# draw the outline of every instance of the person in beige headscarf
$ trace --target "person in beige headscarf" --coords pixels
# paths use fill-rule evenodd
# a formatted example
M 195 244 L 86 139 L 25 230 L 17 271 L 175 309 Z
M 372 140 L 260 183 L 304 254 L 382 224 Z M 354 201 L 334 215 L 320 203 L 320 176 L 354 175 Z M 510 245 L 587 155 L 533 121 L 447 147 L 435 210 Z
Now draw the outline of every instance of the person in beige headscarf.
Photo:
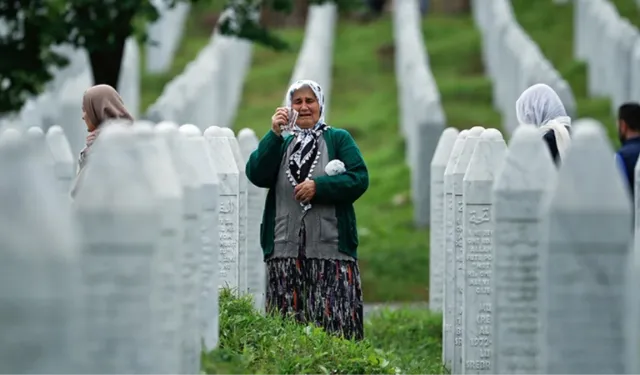
M 78 185 L 78 182 L 86 164 L 91 147 L 98 136 L 101 129 L 101 125 L 109 120 L 121 119 L 133 122 L 133 118 L 127 110 L 121 97 L 115 89 L 109 85 L 101 84 L 92 87 L 85 91 L 82 101 L 82 117 L 89 133 L 86 139 L 86 146 L 81 150 L 78 161 L 78 169 L 76 181 L 70 195 L 74 196 Z

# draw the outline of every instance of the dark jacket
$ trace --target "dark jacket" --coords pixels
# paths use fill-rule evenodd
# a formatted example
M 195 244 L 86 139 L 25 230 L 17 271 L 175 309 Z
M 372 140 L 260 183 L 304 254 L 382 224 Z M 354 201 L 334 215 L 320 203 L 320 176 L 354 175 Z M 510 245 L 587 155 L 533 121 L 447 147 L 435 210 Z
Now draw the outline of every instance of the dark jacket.
M 635 173 L 635 169 L 636 163 L 640 154 L 640 137 L 635 137 L 625 141 L 616 154 L 616 158 L 626 178 L 632 196 L 634 195 Z
M 549 130 L 544 134 L 543 139 L 548 146 L 550 152 L 554 163 L 558 166 L 561 160 L 560 159 L 555 133 L 553 130 Z M 567 129 L 570 134 L 570 129 L 568 126 Z
M 310 203 L 331 204 L 335 206 L 338 225 L 339 251 L 357 259 L 358 236 L 356 225 L 356 218 L 353 204 L 367 189 L 369 184 L 368 171 L 361 154 L 351 135 L 344 129 L 328 128 L 323 134 L 327 147 L 327 151 L 329 160 L 339 159 L 344 163 L 346 172 L 332 176 L 324 175 L 314 179 L 316 186 L 316 194 Z M 270 130 L 260 141 L 256 150 L 251 154 L 246 166 L 246 174 L 249 181 L 258 187 L 269 189 L 266 199 L 260 231 L 261 245 L 265 259 L 273 253 L 274 241 L 276 206 L 276 196 L 274 187 L 279 173 L 281 162 L 291 141 L 293 136 L 282 137 L 278 136 Z

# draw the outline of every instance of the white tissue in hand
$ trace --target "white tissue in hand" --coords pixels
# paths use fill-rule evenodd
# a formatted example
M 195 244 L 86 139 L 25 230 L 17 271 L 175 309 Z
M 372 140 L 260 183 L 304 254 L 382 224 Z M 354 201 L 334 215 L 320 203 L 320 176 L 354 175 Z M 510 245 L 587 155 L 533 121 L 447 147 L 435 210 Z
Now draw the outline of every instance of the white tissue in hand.
M 325 173 L 330 176 L 337 175 L 345 172 L 346 170 L 343 162 L 337 159 L 334 159 L 329 162 L 325 167 Z

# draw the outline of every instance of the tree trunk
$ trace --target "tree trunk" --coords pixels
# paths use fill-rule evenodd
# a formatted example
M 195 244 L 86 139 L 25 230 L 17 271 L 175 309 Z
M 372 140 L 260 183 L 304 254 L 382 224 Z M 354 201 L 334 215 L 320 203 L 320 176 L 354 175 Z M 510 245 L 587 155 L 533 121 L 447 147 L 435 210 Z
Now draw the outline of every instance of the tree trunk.
M 89 56 L 95 85 L 102 84 L 106 84 L 111 86 L 118 90 L 118 83 L 127 36 L 118 36 L 116 41 L 112 46 L 114 48 L 96 50 L 89 52 Z
M 459 14 L 468 13 L 470 10 L 470 0 L 445 0 L 445 12 L 449 14 Z

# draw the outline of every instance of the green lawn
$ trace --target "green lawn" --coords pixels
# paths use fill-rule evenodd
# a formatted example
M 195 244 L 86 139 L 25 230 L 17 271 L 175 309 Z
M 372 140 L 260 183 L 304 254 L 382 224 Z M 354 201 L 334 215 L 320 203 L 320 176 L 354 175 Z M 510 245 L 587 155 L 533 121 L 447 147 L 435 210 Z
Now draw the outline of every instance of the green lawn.
M 440 358 L 442 347 L 441 332 L 441 317 L 424 310 L 408 310 L 382 311 L 365 324 L 365 339 L 358 343 L 327 335 L 322 329 L 295 323 L 290 319 L 262 315 L 253 310 L 253 305 L 248 297 L 237 299 L 226 290 L 220 294 L 220 339 L 217 349 L 202 355 L 202 372 L 208 374 L 397 374 L 444 374 Z

